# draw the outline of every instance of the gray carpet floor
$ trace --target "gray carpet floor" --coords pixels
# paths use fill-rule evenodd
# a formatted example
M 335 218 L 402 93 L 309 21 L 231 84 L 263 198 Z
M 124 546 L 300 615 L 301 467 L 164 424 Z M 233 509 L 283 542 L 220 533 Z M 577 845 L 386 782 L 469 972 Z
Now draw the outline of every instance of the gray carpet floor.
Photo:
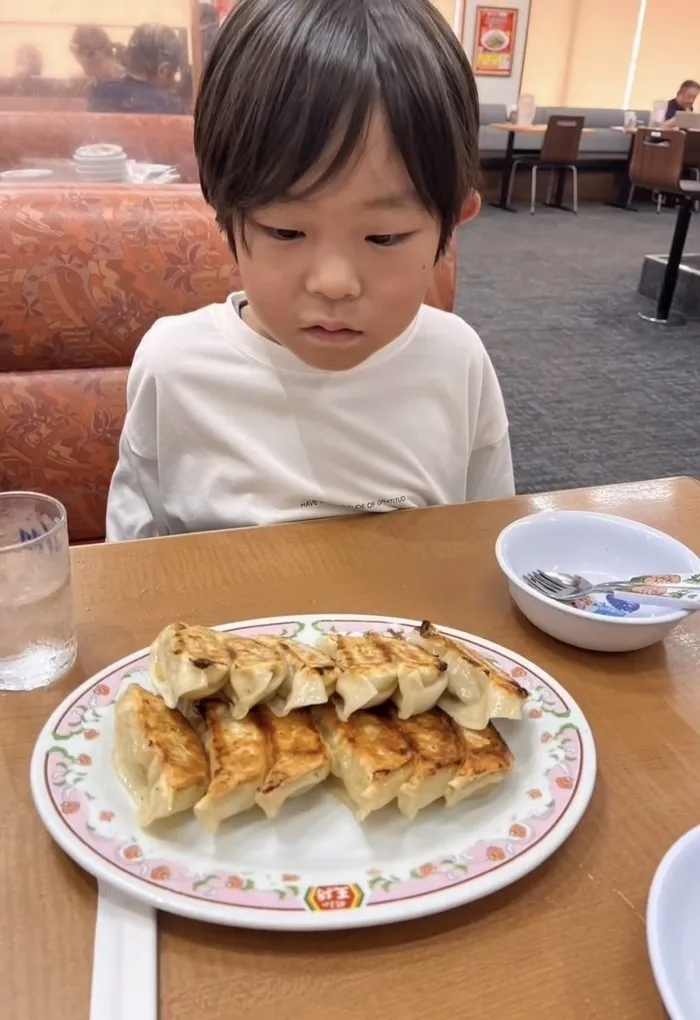
M 591 203 L 575 215 L 542 208 L 533 217 L 524 209 L 516 215 L 487 207 L 477 221 L 460 228 L 457 311 L 480 333 L 498 372 L 509 413 L 518 492 L 532 492 L 684 474 L 700 476 L 700 323 L 689 323 L 674 329 L 652 326 L 637 318 L 637 310 L 654 307 L 636 292 L 644 254 L 668 252 L 675 219 L 670 209 L 657 216 L 650 207 L 633 214 Z M 700 216 L 695 216 L 685 251 L 700 252 Z

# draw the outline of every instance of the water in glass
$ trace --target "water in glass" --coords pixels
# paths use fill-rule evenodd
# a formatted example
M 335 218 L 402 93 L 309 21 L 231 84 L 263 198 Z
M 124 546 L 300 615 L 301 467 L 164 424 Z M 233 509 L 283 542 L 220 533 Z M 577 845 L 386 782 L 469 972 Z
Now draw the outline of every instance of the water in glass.
M 76 647 L 66 514 L 61 504 L 49 497 L 28 493 L 0 493 L 0 690 L 30 690 L 50 684 L 66 673 L 76 661 Z

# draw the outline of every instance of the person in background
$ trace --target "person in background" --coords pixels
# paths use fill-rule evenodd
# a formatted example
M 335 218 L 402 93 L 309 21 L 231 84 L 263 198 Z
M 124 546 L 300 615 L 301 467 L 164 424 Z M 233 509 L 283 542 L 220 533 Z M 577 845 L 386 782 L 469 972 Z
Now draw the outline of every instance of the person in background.
M 694 80 L 688 79 L 681 84 L 675 98 L 670 100 L 667 106 L 664 127 L 671 127 L 675 126 L 675 117 L 678 112 L 692 112 L 696 100 L 700 92 L 700 84 Z
M 219 17 L 216 8 L 211 0 L 200 0 L 200 21 L 202 41 L 203 59 L 203 64 L 206 64 L 210 56 L 220 28 L 219 21 Z
M 150 113 L 157 114 L 179 114 L 184 112 L 182 100 L 175 92 L 177 76 L 183 65 L 184 57 L 183 48 L 178 34 L 168 26 L 145 24 L 135 29 L 122 55 L 124 74 L 117 80 L 106 81 L 94 90 L 91 110 L 98 112 L 120 112 L 136 114 Z
M 245 289 L 220 303 L 156 321 L 138 348 L 127 382 L 127 412 L 107 508 L 108 541 L 448 504 L 513 495 L 514 485 L 506 411 L 494 368 L 478 334 L 458 316 L 423 304 L 437 262 L 446 254 L 458 224 L 472 219 L 480 212 L 479 97 L 470 64 L 454 32 L 429 0 L 240 0 L 220 30 L 198 92 L 194 136 L 202 190 L 230 244 Z
M 103 108 L 101 97 L 105 84 L 121 80 L 125 73 L 120 57 L 125 47 L 112 42 L 106 31 L 98 25 L 79 25 L 75 30 L 72 37 L 70 47 L 72 54 L 89 80 L 87 91 L 89 112 L 100 112 Z
M 29 44 L 25 44 L 18 48 L 15 55 L 15 65 L 13 77 L 25 82 L 35 78 L 41 77 L 43 73 L 43 57 L 40 50 L 35 45 Z

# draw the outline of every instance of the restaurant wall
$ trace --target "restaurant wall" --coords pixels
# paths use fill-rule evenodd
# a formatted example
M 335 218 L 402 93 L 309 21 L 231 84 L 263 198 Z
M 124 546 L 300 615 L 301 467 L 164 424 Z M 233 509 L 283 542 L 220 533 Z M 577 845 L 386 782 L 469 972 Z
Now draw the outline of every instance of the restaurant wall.
M 562 105 L 592 107 L 621 107 L 624 99 L 640 5 L 639 0 L 532 0 L 529 37 L 523 72 L 523 90 L 534 93 L 538 105 Z
M 560 105 L 621 108 L 624 104 L 627 83 L 634 55 L 634 43 L 641 3 L 637 0 L 532 0 L 528 41 L 524 62 L 522 89 L 535 94 L 538 105 Z M 636 109 L 650 109 L 654 100 L 673 96 L 684 78 L 700 78 L 700 50 L 696 42 L 700 36 L 700 0 L 647 0 L 639 50 L 633 72 L 630 106 Z
M 450 26 L 454 27 L 455 21 L 455 16 L 457 4 L 456 0 L 432 0 L 433 5 L 441 12 L 443 16 Z
M 631 105 L 635 108 L 650 108 L 654 100 L 672 98 L 683 79 L 691 78 L 700 81 L 700 0 L 647 0 L 647 9 L 633 86 Z M 696 107 L 700 112 L 700 103 Z
M 508 77 L 499 77 L 478 75 L 476 80 L 481 101 L 485 103 L 502 103 L 506 105 L 515 105 L 521 90 L 521 80 L 531 6 L 531 0 L 505 0 L 501 3 L 478 3 L 474 0 L 466 0 L 462 41 L 467 54 L 471 60 L 474 54 L 477 8 L 481 6 L 512 8 L 518 9 L 518 22 L 512 75 Z
M 0 0 L 0 76 L 11 75 L 14 71 L 17 49 L 24 44 L 33 44 L 39 49 L 43 58 L 43 74 L 48 77 L 67 78 L 82 73 L 69 49 L 70 39 L 75 26 L 79 24 L 101 24 L 115 42 L 126 43 L 135 25 L 151 22 L 163 24 L 178 28 L 188 27 L 190 23 L 190 0 L 116 0 L 109 2 L 102 0 Z

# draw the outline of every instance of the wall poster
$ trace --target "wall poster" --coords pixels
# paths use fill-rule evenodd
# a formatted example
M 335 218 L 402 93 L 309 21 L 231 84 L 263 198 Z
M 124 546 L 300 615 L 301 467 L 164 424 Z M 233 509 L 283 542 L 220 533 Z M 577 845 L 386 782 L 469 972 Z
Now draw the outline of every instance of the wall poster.
M 472 65 L 475 75 L 508 77 L 512 75 L 514 59 L 518 16 L 518 10 L 514 8 L 478 6 L 476 14 L 476 26 Z

